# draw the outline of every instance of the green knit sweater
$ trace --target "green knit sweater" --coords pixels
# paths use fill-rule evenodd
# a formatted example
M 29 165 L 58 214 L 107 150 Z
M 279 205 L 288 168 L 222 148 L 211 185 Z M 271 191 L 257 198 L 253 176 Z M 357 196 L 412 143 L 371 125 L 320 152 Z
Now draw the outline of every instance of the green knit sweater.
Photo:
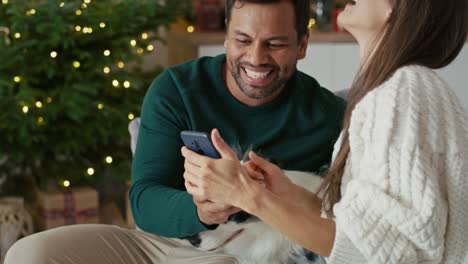
M 225 54 L 213 58 L 205 57 L 165 70 L 153 83 L 145 96 L 142 108 L 140 132 L 133 163 L 130 197 L 132 210 L 137 226 L 143 230 L 159 235 L 173 237 L 183 237 L 209 229 L 198 218 L 196 208 L 191 196 L 184 189 L 183 171 L 183 158 L 180 151 L 183 144 L 180 138 L 180 131 L 186 130 L 210 132 L 214 128 L 218 128 L 221 135 L 237 152 L 243 153 L 250 144 L 254 144 L 254 151 L 264 157 L 275 161 L 281 168 L 289 170 L 315 171 L 330 162 L 333 145 L 339 135 L 345 102 L 319 85 L 316 80 L 296 70 L 285 89 L 275 100 L 257 107 L 250 107 L 242 104 L 230 94 L 222 77 L 222 65 L 225 60 Z

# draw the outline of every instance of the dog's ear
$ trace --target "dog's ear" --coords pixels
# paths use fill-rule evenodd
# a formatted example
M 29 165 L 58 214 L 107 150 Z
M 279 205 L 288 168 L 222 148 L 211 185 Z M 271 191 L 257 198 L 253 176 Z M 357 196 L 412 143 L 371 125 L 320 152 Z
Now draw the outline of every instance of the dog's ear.
M 201 243 L 201 239 L 198 233 L 197 234 L 184 238 L 189 241 L 191 245 L 195 247 L 199 247 Z

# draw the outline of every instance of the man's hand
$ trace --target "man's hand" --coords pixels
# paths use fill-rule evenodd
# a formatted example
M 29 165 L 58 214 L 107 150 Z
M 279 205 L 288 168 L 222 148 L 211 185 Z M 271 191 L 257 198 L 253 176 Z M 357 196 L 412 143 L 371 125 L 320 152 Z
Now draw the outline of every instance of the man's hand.
M 206 225 L 221 224 L 227 221 L 229 216 L 240 211 L 240 209 L 235 207 L 218 203 L 210 202 L 212 201 L 200 199 L 196 197 L 193 197 L 195 205 L 196 203 L 198 216 L 201 222 Z
M 197 213 L 199 218 L 202 223 L 206 225 L 221 224 L 227 221 L 228 218 L 233 214 L 241 211 L 241 209 L 225 204 L 212 202 L 203 197 L 199 196 L 193 196 L 194 203 L 197 207 Z M 216 129 L 214 129 L 211 134 L 211 138 L 213 143 L 215 147 L 218 151 L 223 159 L 233 160 L 237 160 L 237 157 L 235 153 L 224 141 L 221 137 Z

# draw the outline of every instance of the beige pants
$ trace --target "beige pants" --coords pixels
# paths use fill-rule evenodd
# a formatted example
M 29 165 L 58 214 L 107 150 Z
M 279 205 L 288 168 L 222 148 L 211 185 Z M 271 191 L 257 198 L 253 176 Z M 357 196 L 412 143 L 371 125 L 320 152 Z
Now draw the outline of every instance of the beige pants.
M 4 264 L 94 264 L 127 264 L 162 263 L 177 264 L 187 263 L 191 264 L 204 263 L 222 263 L 228 264 L 239 263 L 235 257 L 227 255 L 204 252 L 182 244 L 179 242 L 140 231 L 131 229 L 124 229 L 116 226 L 104 225 L 76 225 L 72 226 L 62 227 L 31 235 L 18 241 L 8 250 Z

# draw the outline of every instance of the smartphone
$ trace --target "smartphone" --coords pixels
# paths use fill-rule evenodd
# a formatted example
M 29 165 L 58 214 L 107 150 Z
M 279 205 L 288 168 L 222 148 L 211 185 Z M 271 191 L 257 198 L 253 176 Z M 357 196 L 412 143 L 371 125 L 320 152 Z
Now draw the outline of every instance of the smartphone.
M 204 132 L 188 131 L 182 131 L 180 134 L 182 140 L 185 146 L 191 150 L 201 155 L 207 156 L 213 158 L 221 158 L 219 153 L 214 146 L 208 134 Z

